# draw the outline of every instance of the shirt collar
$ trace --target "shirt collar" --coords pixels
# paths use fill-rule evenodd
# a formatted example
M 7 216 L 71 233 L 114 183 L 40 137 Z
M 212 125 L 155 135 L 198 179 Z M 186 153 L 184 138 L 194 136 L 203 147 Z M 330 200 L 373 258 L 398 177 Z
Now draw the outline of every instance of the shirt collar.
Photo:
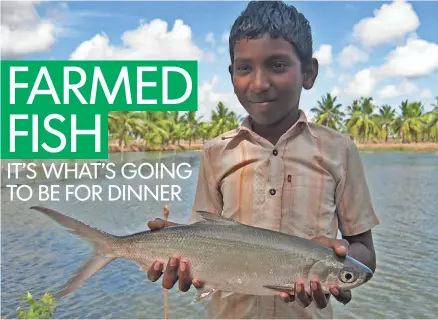
M 249 115 L 245 117 L 241 124 L 235 131 L 228 134 L 222 137 L 222 140 L 230 139 L 230 142 L 234 138 L 247 134 L 253 134 L 252 127 L 252 119 Z M 305 114 L 302 110 L 299 110 L 299 117 L 296 123 L 292 127 L 288 129 L 284 135 L 288 137 L 294 134 L 299 127 L 303 124 L 304 126 L 314 138 L 319 138 L 315 133 L 310 126 L 307 118 Z

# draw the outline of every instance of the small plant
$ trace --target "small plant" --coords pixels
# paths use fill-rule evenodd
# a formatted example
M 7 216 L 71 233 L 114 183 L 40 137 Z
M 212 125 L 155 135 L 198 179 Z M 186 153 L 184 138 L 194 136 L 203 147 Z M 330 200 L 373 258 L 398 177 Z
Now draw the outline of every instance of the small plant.
M 26 301 L 29 306 L 29 310 L 24 310 L 20 305 L 17 309 L 17 315 L 19 319 L 51 319 L 51 318 L 56 307 L 55 299 L 51 294 L 47 293 L 44 294 L 40 301 L 35 300 L 30 292 L 22 296 L 20 300 Z

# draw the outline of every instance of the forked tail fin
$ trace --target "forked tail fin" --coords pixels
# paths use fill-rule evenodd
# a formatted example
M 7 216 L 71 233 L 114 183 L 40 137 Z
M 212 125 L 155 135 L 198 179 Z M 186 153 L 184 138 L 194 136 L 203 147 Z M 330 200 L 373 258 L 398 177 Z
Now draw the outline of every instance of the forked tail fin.
M 94 248 L 94 253 L 92 257 L 77 270 L 69 280 L 61 291 L 55 295 L 56 299 L 62 297 L 72 292 L 84 283 L 96 273 L 110 263 L 114 261 L 116 257 L 112 255 L 111 248 L 111 244 L 117 240 L 115 236 L 96 229 L 70 217 L 64 215 L 52 209 L 39 206 L 34 206 L 30 208 L 45 214 L 63 226 L 67 228 L 70 233 L 78 235 L 92 244 Z

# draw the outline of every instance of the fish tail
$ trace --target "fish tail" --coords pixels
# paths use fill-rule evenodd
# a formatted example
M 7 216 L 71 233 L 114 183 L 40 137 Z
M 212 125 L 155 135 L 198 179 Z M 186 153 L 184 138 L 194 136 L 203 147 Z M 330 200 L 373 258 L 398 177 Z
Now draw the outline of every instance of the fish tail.
M 70 217 L 64 215 L 52 209 L 39 206 L 33 206 L 30 208 L 45 214 L 63 226 L 68 228 L 68 232 L 78 235 L 92 244 L 94 248 L 93 256 L 80 267 L 71 277 L 60 292 L 55 295 L 56 299 L 62 297 L 72 292 L 88 280 L 95 274 L 117 258 L 114 255 L 111 248 L 113 243 L 117 241 L 117 237 L 96 229 Z

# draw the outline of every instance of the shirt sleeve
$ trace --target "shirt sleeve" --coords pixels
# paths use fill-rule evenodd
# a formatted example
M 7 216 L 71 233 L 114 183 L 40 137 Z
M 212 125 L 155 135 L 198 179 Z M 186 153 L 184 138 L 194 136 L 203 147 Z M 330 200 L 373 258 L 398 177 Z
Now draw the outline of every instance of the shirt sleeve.
M 208 149 L 202 148 L 200 155 L 200 160 L 196 190 L 194 203 L 190 217 L 188 222 L 189 224 L 194 223 L 200 220 L 200 215 L 195 211 L 206 211 L 220 215 L 223 207 L 223 198 L 218 186 L 218 184 L 215 180 L 211 167 Z
M 344 236 L 353 236 L 367 231 L 379 224 L 379 221 L 372 203 L 370 192 L 367 184 L 363 167 L 358 150 L 353 141 L 349 140 L 347 145 L 344 168 L 344 174 L 336 190 L 336 198 L 337 212 L 339 224 L 339 229 Z

